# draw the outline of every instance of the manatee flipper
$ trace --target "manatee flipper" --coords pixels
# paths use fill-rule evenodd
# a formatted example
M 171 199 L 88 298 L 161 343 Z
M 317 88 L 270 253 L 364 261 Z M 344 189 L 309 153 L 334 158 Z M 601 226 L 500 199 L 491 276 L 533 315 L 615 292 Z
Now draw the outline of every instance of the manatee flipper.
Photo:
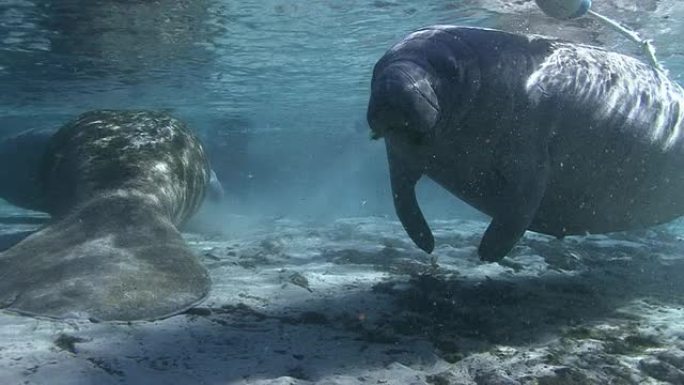
M 478 253 L 482 261 L 493 262 L 501 260 L 514 246 L 523 235 L 530 225 L 543 198 L 550 172 L 550 165 L 548 151 L 545 145 L 540 145 L 534 141 L 523 138 L 517 138 L 517 140 L 506 143 L 510 148 L 502 152 L 511 156 L 502 159 L 502 166 L 499 170 L 500 174 L 503 179 L 503 187 L 498 198 L 496 213 L 484 234 L 479 246 Z M 527 154 L 528 158 L 523 161 L 516 158 L 520 154 Z
M 390 145 L 390 138 L 386 138 L 386 142 L 389 166 L 391 185 L 395 210 L 406 232 L 418 247 L 427 253 L 431 253 L 434 248 L 434 238 L 430 229 L 418 204 L 415 191 L 416 184 L 423 174 L 422 166 L 416 162 L 411 162 L 396 154 L 394 146 Z
M 85 318 L 102 321 L 153 320 L 167 317 L 186 310 L 204 299 L 208 293 L 210 285 L 208 273 L 185 243 L 179 233 L 163 211 L 143 197 L 113 196 L 96 198 L 85 203 L 62 219 L 35 233 L 11 249 L 0 254 L 0 306 L 19 313 L 54 318 Z

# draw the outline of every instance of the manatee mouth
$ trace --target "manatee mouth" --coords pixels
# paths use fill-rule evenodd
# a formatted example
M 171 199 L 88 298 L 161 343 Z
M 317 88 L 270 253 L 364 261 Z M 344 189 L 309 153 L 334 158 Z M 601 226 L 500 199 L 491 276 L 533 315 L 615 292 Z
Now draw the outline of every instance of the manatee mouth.
M 391 64 L 376 76 L 374 76 L 371 87 L 371 95 L 367 115 L 368 122 L 371 129 L 371 139 L 379 139 L 392 131 L 399 131 L 417 140 L 421 139 L 430 134 L 439 117 L 440 112 L 438 99 L 427 72 L 423 67 L 411 62 L 400 62 Z

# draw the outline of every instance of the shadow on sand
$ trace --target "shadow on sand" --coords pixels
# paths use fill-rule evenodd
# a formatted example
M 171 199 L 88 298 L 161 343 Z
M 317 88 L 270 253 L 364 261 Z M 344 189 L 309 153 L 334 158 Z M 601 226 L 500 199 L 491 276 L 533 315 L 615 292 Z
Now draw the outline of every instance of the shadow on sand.
M 414 264 L 416 273 L 409 273 L 405 260 L 415 258 L 415 251 L 355 252 L 349 259 L 341 258 L 341 252 L 323 253 L 316 260 L 327 260 L 336 266 L 345 263 L 389 273 L 383 282 L 360 289 L 341 289 L 334 294 L 313 296 L 303 290 L 287 303 L 259 310 L 242 303 L 228 303 L 196 308 L 183 315 L 155 324 L 119 326 L 129 331 L 126 338 L 77 349 L 76 356 L 85 355 L 95 366 L 122 381 L 136 374 L 164 376 L 165 383 L 184 383 L 198 376 L 206 383 L 230 383 L 247 379 L 289 377 L 294 379 L 315 381 L 335 375 L 352 375 L 367 368 L 383 368 L 394 361 L 411 368 L 428 368 L 441 358 L 453 363 L 475 353 L 490 351 L 499 345 L 535 347 L 559 337 L 578 336 L 577 332 L 582 326 L 605 323 L 615 325 L 640 321 L 640 314 L 624 310 L 632 304 L 642 302 L 681 307 L 684 301 L 679 294 L 684 290 L 684 270 L 683 247 L 675 237 L 652 232 L 635 235 L 641 243 L 622 242 L 621 238 L 569 239 L 560 248 L 547 240 L 527 239 L 520 250 L 546 257 L 549 269 L 538 276 L 518 276 L 514 272 L 491 278 L 469 278 L 434 265 L 426 258 Z

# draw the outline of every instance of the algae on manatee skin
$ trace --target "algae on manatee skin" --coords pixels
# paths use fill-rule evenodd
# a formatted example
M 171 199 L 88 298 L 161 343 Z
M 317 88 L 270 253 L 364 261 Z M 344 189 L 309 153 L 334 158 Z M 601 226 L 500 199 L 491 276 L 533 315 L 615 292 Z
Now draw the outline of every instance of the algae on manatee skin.
M 536 380 L 536 384 L 541 385 L 576 385 L 580 384 L 587 385 L 594 384 L 599 385 L 599 382 L 588 377 L 582 370 L 574 368 L 562 367 L 555 370 L 554 371 L 553 375 L 540 377 Z
M 290 282 L 291 283 L 295 285 L 303 288 L 309 291 L 309 292 L 313 292 L 313 290 L 311 289 L 307 278 L 300 273 L 298 272 L 294 272 L 288 278 Z
M 443 372 L 426 376 L 425 380 L 428 384 L 433 385 L 450 385 L 454 384 L 457 379 L 455 375 L 449 371 L 445 371 Z
M 453 364 L 458 362 L 462 360 L 466 357 L 463 353 L 457 352 L 448 352 L 440 354 L 440 357 L 450 364 Z
M 522 263 L 516 262 L 509 258 L 510 257 L 506 257 L 497 262 L 501 266 L 510 268 L 515 272 L 517 273 L 523 270 L 525 266 Z
M 658 341 L 657 336 L 640 333 L 629 335 L 623 338 L 618 338 L 613 340 L 606 346 L 606 350 L 610 353 L 621 354 L 635 354 L 642 353 L 648 349 L 661 347 L 662 343 Z
M 88 340 L 82 338 L 62 333 L 58 337 L 53 343 L 58 349 L 70 352 L 70 353 L 75 354 L 77 353 L 76 349 L 75 344 L 85 342 Z
M 585 326 L 581 326 L 577 327 L 569 328 L 563 331 L 563 336 L 567 338 L 574 339 L 602 339 L 596 337 L 594 333 L 592 333 L 592 329 Z
M 563 336 L 570 339 L 579 340 L 591 339 L 601 341 L 604 345 L 605 352 L 609 354 L 627 355 L 640 354 L 649 349 L 662 347 L 662 344 L 654 334 L 649 334 L 639 330 L 638 326 L 633 324 L 628 324 L 608 329 L 584 326 L 581 326 L 564 330 Z
M 679 351 L 673 355 L 673 352 L 667 351 L 659 354 L 655 357 L 648 357 L 639 361 L 639 369 L 648 375 L 658 380 L 666 382 L 670 384 L 684 384 L 684 364 L 681 359 L 682 357 L 681 351 Z

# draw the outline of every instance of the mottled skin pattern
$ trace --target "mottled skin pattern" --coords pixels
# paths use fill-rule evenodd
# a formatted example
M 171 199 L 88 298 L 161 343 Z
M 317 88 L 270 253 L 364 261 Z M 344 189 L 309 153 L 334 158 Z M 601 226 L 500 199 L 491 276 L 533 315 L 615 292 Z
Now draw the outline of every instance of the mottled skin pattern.
M 31 129 L 0 139 L 0 198 L 16 206 L 35 211 L 46 211 L 45 194 L 50 195 L 50 191 L 46 192 L 40 175 L 43 161 L 43 156 L 50 141 L 58 129 Z M 214 171 L 211 171 L 210 185 L 207 194 L 207 199 L 217 203 L 223 200 L 225 193 L 223 188 Z
M 684 214 L 684 150 L 681 127 L 684 116 L 684 91 L 666 75 L 633 58 L 597 48 L 536 36 L 527 36 L 486 29 L 437 26 L 416 31 L 387 52 L 375 66 L 367 118 L 375 138 L 385 137 L 396 211 L 410 238 L 427 253 L 432 251 L 435 241 L 416 201 L 414 187 L 421 175 L 426 175 L 458 197 L 493 218 L 478 249 L 481 259 L 495 262 L 507 254 L 527 229 L 560 237 L 573 234 L 600 233 L 641 228 L 667 222 Z
M 40 174 L 45 196 L 45 207 L 53 219 L 51 224 L 0 255 L 0 300 L 6 309 L 32 315 L 59 318 L 87 318 L 105 321 L 123 321 L 157 319 L 180 312 L 202 300 L 208 293 L 210 282 L 206 271 L 186 245 L 176 227 L 182 224 L 199 208 L 210 180 L 209 164 L 199 141 L 181 122 L 163 113 L 144 111 L 92 111 L 84 114 L 60 129 L 49 142 Z
M 197 211 L 203 199 L 210 177 L 209 163 L 199 140 L 178 120 L 166 114 L 143 111 L 96 111 L 83 114 L 74 122 L 66 125 L 52 137 L 43 161 L 42 176 L 45 191 L 51 194 L 46 211 L 56 217 L 63 215 L 80 203 L 104 194 L 123 195 L 135 194 L 148 199 L 162 208 L 175 225 L 180 225 Z

